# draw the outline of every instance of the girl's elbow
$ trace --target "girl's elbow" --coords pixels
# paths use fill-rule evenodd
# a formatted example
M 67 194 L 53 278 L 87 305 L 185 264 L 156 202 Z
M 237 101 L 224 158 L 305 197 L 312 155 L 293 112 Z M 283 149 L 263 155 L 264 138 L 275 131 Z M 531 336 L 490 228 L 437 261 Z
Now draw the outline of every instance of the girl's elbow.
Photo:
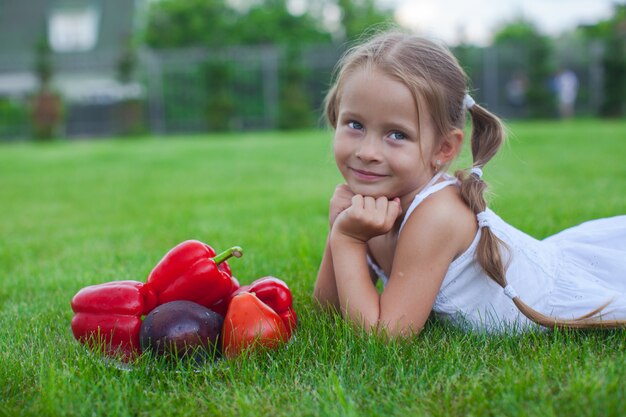
M 316 286 L 313 291 L 313 300 L 318 304 L 322 305 L 328 302 L 328 298 L 329 298 L 320 288 Z
M 420 333 L 424 326 L 417 326 L 413 323 L 405 323 L 398 321 L 388 320 L 384 320 L 377 316 L 360 315 L 360 320 L 353 320 L 354 324 L 358 326 L 367 333 L 381 335 L 391 340 L 400 339 L 405 339 L 415 337 Z
M 378 333 L 380 328 L 380 325 L 378 321 L 379 320 L 373 319 L 368 320 L 364 318 L 361 324 L 364 329 L 367 333 Z
M 422 329 L 416 329 L 408 327 L 409 328 L 394 328 L 390 330 L 388 334 L 391 339 L 405 339 L 417 337 L 420 333 Z
M 418 336 L 424 326 L 416 326 L 411 323 L 390 322 L 388 321 L 379 320 L 376 327 L 376 331 L 380 333 L 391 339 L 403 339 L 410 338 Z
M 337 299 L 335 300 L 323 291 L 322 292 L 319 288 L 315 288 L 313 292 L 313 299 L 316 304 L 321 308 L 325 310 L 336 310 L 339 308 Z

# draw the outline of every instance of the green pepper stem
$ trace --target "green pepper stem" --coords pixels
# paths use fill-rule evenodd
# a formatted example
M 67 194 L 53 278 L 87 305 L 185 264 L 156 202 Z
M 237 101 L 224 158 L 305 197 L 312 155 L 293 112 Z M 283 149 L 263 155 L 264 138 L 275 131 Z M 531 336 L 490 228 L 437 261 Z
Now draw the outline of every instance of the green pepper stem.
M 238 258 L 242 256 L 243 254 L 243 250 L 242 248 L 238 246 L 234 246 L 212 258 L 216 264 L 217 266 L 221 263 L 234 256 Z

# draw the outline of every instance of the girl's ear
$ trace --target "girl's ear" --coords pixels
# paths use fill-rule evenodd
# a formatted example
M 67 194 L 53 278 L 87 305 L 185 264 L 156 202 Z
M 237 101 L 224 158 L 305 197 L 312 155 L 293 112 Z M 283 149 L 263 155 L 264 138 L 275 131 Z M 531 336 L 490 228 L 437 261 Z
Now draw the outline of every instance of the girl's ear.
M 450 131 L 443 139 L 433 157 L 433 161 L 438 160 L 441 164 L 445 165 L 454 160 L 461 150 L 463 145 L 464 133 L 461 129 L 455 128 Z

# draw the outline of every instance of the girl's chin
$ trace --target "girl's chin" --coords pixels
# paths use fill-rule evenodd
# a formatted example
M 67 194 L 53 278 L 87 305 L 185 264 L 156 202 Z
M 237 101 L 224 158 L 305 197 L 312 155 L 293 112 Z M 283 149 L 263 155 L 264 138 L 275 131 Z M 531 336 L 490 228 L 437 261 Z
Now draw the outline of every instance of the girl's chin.
M 357 186 L 359 185 L 353 186 L 351 184 L 350 188 L 355 194 L 359 194 L 365 196 L 374 197 L 372 198 L 386 197 L 391 200 L 397 196 L 390 195 L 390 194 L 380 190 L 376 190 L 375 188 L 371 187 Z

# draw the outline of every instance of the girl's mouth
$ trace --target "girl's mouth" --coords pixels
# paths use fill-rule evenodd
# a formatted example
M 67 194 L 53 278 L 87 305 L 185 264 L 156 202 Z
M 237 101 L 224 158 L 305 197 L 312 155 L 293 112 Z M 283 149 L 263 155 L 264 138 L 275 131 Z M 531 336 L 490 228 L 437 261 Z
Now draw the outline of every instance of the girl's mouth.
M 363 181 L 374 181 L 382 179 L 388 176 L 386 175 L 377 173 L 369 171 L 356 169 L 354 168 L 350 168 L 350 169 L 356 178 Z

